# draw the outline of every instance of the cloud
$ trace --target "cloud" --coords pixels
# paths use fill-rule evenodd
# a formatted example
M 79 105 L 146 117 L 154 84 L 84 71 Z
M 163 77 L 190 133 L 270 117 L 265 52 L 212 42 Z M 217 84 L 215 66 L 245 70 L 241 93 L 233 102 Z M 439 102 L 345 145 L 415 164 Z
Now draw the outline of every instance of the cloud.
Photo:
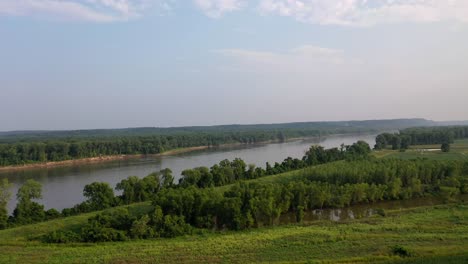
M 193 4 L 206 15 L 213 18 L 218 18 L 229 12 L 244 10 L 250 5 L 256 7 L 260 14 L 267 15 L 276 15 L 290 17 L 302 22 L 323 25 L 360 26 L 371 26 L 380 24 L 403 23 L 428 23 L 444 21 L 453 21 L 461 23 L 468 23 L 468 0 L 251 0 L 192 0 Z M 19 16 L 29 16 L 50 19 L 86 21 L 103 22 L 124 21 L 140 17 L 151 7 L 163 13 L 173 12 L 173 6 L 189 1 L 175 0 L 0 0 L 0 15 Z
M 208 16 L 210 17 L 217 18 L 221 17 L 224 13 L 229 12 L 240 10 L 246 6 L 246 2 L 242 0 L 194 0 L 195 5 L 203 12 Z
M 141 16 L 142 12 L 153 4 L 155 0 L 0 0 L 0 15 L 21 16 L 27 16 L 50 19 L 82 21 L 107 22 L 127 20 Z
M 369 26 L 380 24 L 412 22 L 421 23 L 445 21 L 449 21 L 468 22 L 468 1 L 464 0 L 260 0 L 259 9 L 262 14 L 269 14 L 292 17 L 299 21 L 314 24 L 328 25 L 359 26 Z

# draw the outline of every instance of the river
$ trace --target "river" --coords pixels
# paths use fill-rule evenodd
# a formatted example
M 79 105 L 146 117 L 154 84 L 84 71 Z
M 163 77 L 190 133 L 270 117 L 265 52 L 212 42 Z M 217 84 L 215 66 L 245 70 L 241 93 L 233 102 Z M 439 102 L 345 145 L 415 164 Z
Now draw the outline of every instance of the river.
M 167 156 L 162 156 L 113 161 L 101 163 L 73 165 L 64 167 L 41 168 L 7 172 L 0 172 L 0 179 L 7 178 L 13 185 L 12 189 L 13 197 L 8 204 L 8 208 L 11 213 L 16 204 L 15 196 L 18 189 L 27 179 L 34 179 L 42 184 L 43 198 L 38 201 L 44 205 L 46 209 L 55 208 L 59 210 L 69 207 L 84 201 L 83 190 L 85 185 L 96 181 L 109 183 L 113 187 L 123 179 L 131 175 L 143 177 L 153 172 L 165 168 L 169 168 L 173 171 L 176 183 L 180 177 L 180 173 L 186 169 L 202 166 L 210 167 L 224 159 L 242 158 L 246 163 L 264 167 L 266 162 L 280 162 L 288 157 L 301 158 L 311 145 L 318 144 L 326 148 L 339 147 L 342 143 L 349 145 L 359 140 L 363 140 L 374 146 L 376 135 L 362 135 L 331 136 L 319 139 L 313 138 L 299 140 L 282 143 L 241 145 L 208 149 Z

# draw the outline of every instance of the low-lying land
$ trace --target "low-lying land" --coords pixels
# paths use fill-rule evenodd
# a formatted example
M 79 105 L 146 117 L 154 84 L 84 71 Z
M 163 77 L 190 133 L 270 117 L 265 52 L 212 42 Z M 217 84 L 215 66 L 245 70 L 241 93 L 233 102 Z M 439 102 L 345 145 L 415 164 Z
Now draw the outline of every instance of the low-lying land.
M 446 153 L 441 151 L 441 144 L 425 145 L 417 145 L 411 146 L 405 151 L 387 149 L 383 150 L 374 151 L 374 155 L 379 158 L 396 158 L 410 160 L 410 159 L 423 158 L 434 160 L 468 160 L 468 139 L 461 140 L 456 140 L 451 146 L 450 152 Z
M 84 244 L 78 243 L 61 245 L 40 243 L 35 237 L 60 228 L 74 229 L 85 223 L 87 218 L 94 213 L 60 219 L 47 222 L 0 231 L 0 263 L 227 263 L 272 262 L 295 263 L 323 263 L 327 262 L 358 263 L 466 263 L 468 256 L 466 248 L 468 241 L 468 206 L 466 201 L 455 204 L 387 211 L 385 217 L 379 216 L 341 222 L 322 221 L 274 227 L 267 227 L 236 232 L 201 231 L 195 234 L 171 239 L 158 239 L 92 244 Z M 149 205 L 145 203 L 131 206 L 134 211 L 147 211 Z

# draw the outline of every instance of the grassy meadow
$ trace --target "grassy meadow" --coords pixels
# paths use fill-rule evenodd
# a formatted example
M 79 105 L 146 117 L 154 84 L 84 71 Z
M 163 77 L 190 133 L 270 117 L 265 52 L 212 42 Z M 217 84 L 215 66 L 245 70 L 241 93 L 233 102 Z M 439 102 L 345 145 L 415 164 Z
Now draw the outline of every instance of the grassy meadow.
M 398 150 L 388 150 L 374 151 L 373 153 L 376 157 L 381 158 L 392 158 L 407 159 L 424 158 L 436 160 L 468 160 L 468 138 L 463 140 L 456 140 L 454 144 L 451 144 L 451 148 L 450 152 L 446 153 L 440 151 L 441 145 L 421 145 L 411 146 L 407 151 L 401 152 Z
M 54 230 L 79 228 L 91 214 L 77 216 L 6 230 L 0 232 L 0 263 L 240 263 L 259 262 L 268 263 L 272 262 L 285 263 L 326 263 L 330 262 L 351 263 L 466 263 L 468 259 L 468 203 L 462 203 L 388 211 L 385 217 L 379 216 L 342 222 L 321 221 L 301 224 L 261 228 L 238 232 L 195 231 L 193 235 L 169 239 L 137 240 L 96 244 L 46 244 L 36 240 L 38 236 Z M 132 210 L 143 212 L 149 209 L 147 203 L 132 205 Z M 409 256 L 403 256 L 392 249 L 398 246 Z

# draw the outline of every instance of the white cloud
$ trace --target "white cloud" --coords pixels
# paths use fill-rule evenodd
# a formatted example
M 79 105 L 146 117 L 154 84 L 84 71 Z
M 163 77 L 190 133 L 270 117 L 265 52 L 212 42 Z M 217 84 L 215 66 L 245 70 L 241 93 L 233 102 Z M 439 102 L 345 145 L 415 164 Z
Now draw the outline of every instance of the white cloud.
M 0 15 L 23 16 L 29 16 L 50 19 L 85 21 L 102 22 L 108 22 L 132 19 L 132 18 L 139 17 L 144 10 L 153 4 L 154 0 L 0 0 Z
M 315 24 L 334 25 L 369 26 L 379 24 L 409 22 L 423 23 L 428 22 L 449 21 L 468 22 L 468 0 L 260 0 L 259 9 L 261 13 L 292 17 L 299 21 Z
M 260 13 L 264 15 L 276 15 L 290 17 L 302 22 L 325 25 L 362 26 L 370 26 L 379 24 L 398 23 L 423 23 L 445 21 L 452 21 L 464 23 L 468 23 L 468 0 L 251 0 L 194 0 L 190 1 L 174 0 L 0 0 L 0 15 L 27 16 L 54 19 L 105 22 L 127 20 L 142 16 L 149 7 L 153 7 L 163 13 L 171 12 L 174 5 L 193 2 L 197 8 L 209 17 L 218 18 L 226 13 L 246 9 L 248 5 L 256 6 Z
M 224 13 L 239 10 L 246 6 L 246 2 L 242 0 L 194 0 L 194 2 L 198 8 L 202 10 L 206 15 L 215 18 L 217 18 L 223 15 Z

